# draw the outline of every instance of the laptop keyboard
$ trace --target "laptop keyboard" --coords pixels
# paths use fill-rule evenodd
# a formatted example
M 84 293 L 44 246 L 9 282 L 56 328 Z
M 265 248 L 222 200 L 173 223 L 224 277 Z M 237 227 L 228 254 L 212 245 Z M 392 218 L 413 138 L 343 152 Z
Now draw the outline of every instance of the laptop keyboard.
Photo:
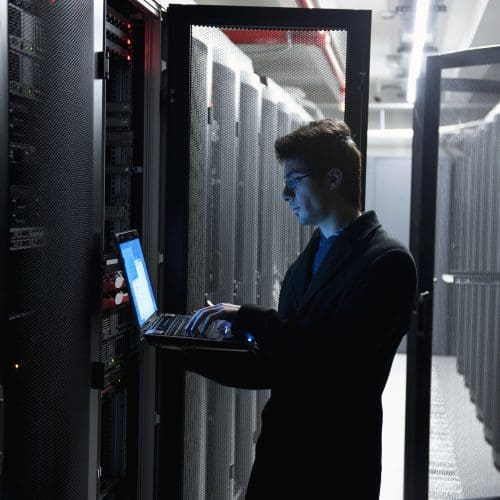
M 190 336 L 185 328 L 191 316 L 183 315 L 176 315 L 174 316 L 165 316 L 160 319 L 160 321 L 155 328 L 157 330 L 162 330 L 163 335 L 176 336 Z
M 197 337 L 198 333 L 192 334 L 188 332 L 185 329 L 192 315 L 173 315 L 168 314 L 162 316 L 156 324 L 151 329 L 154 333 L 167 336 L 188 337 Z M 231 337 L 230 334 L 225 333 L 224 329 L 220 329 L 217 322 L 212 322 L 204 333 L 203 337 L 207 338 L 216 339 Z

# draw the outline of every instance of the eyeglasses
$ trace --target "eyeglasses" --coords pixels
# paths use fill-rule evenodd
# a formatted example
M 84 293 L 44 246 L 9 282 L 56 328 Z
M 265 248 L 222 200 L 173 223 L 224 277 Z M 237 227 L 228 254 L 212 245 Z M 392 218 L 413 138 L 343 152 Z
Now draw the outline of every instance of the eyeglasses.
M 311 174 L 307 174 L 297 177 L 284 178 L 284 186 L 293 191 L 295 191 L 296 187 L 302 179 L 311 176 Z

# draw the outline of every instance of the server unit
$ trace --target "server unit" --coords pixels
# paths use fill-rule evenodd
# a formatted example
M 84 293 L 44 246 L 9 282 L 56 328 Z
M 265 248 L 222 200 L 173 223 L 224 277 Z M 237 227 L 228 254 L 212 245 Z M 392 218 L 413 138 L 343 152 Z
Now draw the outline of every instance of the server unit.
M 262 104 L 262 84 L 257 74 L 242 70 L 240 76 L 239 158 L 237 168 L 236 215 L 236 232 L 235 253 L 242 258 L 235 259 L 235 290 L 234 299 L 235 303 L 257 303 L 257 260 L 258 238 L 258 187 L 259 145 L 261 140 Z M 238 497 L 245 491 L 255 454 L 254 447 L 258 420 L 261 416 L 257 412 L 257 392 L 237 388 L 235 406 L 235 429 L 234 484 L 233 497 Z

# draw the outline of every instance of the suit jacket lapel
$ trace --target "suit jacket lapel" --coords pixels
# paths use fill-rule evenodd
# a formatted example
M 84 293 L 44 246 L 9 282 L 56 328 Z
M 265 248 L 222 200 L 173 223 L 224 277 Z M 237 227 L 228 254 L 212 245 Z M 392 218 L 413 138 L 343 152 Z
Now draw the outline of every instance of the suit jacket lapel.
M 307 281 L 316 249 L 318 244 L 311 245 L 312 240 L 304 252 L 304 261 L 297 262 L 298 267 L 293 277 L 293 282 L 297 278 L 297 283 L 292 284 L 296 291 L 296 295 L 298 298 L 298 311 L 306 306 L 318 291 L 330 281 L 339 270 L 352 256 L 356 248 L 369 240 L 371 234 L 381 226 L 376 216 L 375 212 L 369 211 L 363 214 L 342 232 L 334 242 L 330 250 L 324 259 L 319 268 L 306 289 Z M 319 235 L 315 234 L 318 239 Z
M 305 249 L 301 252 L 297 260 L 294 265 L 293 273 L 291 277 L 291 288 L 296 307 L 298 306 L 307 289 L 311 271 L 312 263 L 318 245 L 319 235 L 317 229 L 314 233 Z
M 319 290 L 337 273 L 339 269 L 349 258 L 352 252 L 352 246 L 350 240 L 342 233 L 333 243 L 332 247 L 326 256 L 309 284 L 308 288 L 302 296 L 299 302 L 299 310 L 306 305 L 316 293 Z

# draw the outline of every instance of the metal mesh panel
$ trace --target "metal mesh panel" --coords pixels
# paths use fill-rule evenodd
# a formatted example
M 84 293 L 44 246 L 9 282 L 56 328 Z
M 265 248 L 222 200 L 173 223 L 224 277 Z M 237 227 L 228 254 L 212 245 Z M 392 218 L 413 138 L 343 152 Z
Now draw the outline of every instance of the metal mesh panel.
M 237 167 L 236 226 L 236 257 L 234 262 L 235 276 L 235 303 L 257 303 L 257 259 L 258 237 L 258 181 L 259 145 L 261 137 L 262 103 L 262 85 L 258 76 L 242 70 L 241 75 L 239 145 L 239 159 Z M 254 457 L 254 440 L 256 428 L 256 392 L 238 389 L 235 395 L 234 485 L 233 496 L 237 497 L 245 491 Z
M 231 499 L 234 487 L 234 454 L 235 432 L 235 390 L 225 387 L 213 382 L 208 382 L 208 392 L 207 439 L 207 459 L 206 466 L 207 472 L 205 498 L 216 500 Z
M 274 209 L 278 220 L 277 234 L 280 245 L 274 258 L 278 261 L 277 270 L 277 274 L 276 278 L 278 283 L 282 282 L 287 269 L 290 263 L 289 261 L 290 248 L 294 247 L 293 235 L 290 234 L 292 227 L 287 224 L 289 220 L 290 211 L 277 195 L 273 200 L 275 205 Z M 278 106 L 278 137 L 288 134 L 291 130 L 292 119 L 291 112 L 291 107 L 285 102 L 280 102 Z M 280 192 L 282 173 L 280 168 L 275 169 L 276 179 L 275 179 L 277 190 L 276 188 L 275 196 Z M 293 231 L 298 230 L 298 225 L 294 224 Z M 287 236 L 291 238 L 289 242 Z
M 210 275 L 209 295 L 214 303 L 233 300 L 234 288 L 235 212 L 236 176 L 237 140 L 238 106 L 237 86 L 239 85 L 238 74 L 225 64 L 222 57 L 214 59 L 213 70 L 213 108 L 213 116 L 215 127 L 217 131 L 212 138 L 211 159 L 210 163 L 211 175 L 210 190 L 211 238 Z M 215 55 L 219 56 L 219 50 L 215 50 Z
M 301 228 L 281 198 L 283 172 L 275 157 L 274 142 L 278 137 L 311 120 L 325 116 L 343 118 L 343 90 L 332 77 L 331 70 L 317 45 L 319 32 L 282 30 L 274 46 L 254 41 L 260 36 L 269 37 L 269 30 L 236 30 L 194 26 L 191 31 L 190 132 L 189 198 L 188 309 L 193 310 L 204 305 L 206 299 L 216 302 L 257 303 L 267 307 L 277 307 L 280 286 L 287 269 L 310 238 L 313 228 Z M 260 430 L 260 415 L 270 391 L 244 391 L 223 387 L 189 373 L 186 379 L 186 426 L 184 464 L 184 498 L 195 499 L 209 498 L 220 499 L 241 497 L 245 490 L 255 452 L 255 442 Z M 319 87 L 305 92 L 301 88 L 307 83 L 311 63 L 326 76 Z M 283 81 L 283 73 L 291 65 L 297 68 L 295 81 Z M 333 32 L 328 35 L 345 42 L 346 32 Z
M 203 306 L 209 289 L 209 242 L 208 209 L 210 141 L 209 106 L 209 91 L 211 84 L 212 66 L 211 62 L 212 50 L 202 37 L 202 33 L 193 33 L 191 59 L 197 63 L 192 64 L 190 88 L 191 94 L 190 163 L 189 193 L 190 199 L 190 220 L 188 230 L 189 245 L 188 262 L 188 292 L 187 305 L 189 311 Z M 185 402 L 185 419 L 183 489 L 185 499 L 194 500 L 205 497 L 206 465 L 207 386 L 208 381 L 199 375 L 187 372 L 185 384 L 186 389 Z
M 448 423 L 454 441 L 445 445 L 455 454 L 452 468 L 443 458 L 443 450 L 431 444 L 429 495 L 438 497 L 443 486 L 453 476 L 459 479 L 464 497 L 478 497 L 497 496 L 500 490 L 500 462 L 500 420 L 497 413 L 500 408 L 497 383 L 500 370 L 500 262 L 498 249 L 500 242 L 499 220 L 500 204 L 499 131 L 500 65 L 443 70 L 441 77 L 440 150 L 439 155 L 436 224 L 435 269 L 433 337 L 433 384 L 436 391 L 443 382 L 449 361 L 456 363 L 457 376 L 446 375 L 448 390 L 443 398 L 445 409 L 451 417 Z M 468 398 L 464 402 L 460 385 L 449 380 L 460 381 L 467 388 Z M 445 478 L 438 468 L 433 466 L 439 462 L 444 467 L 451 467 Z M 476 414 L 477 421 L 465 421 L 464 414 Z
M 273 255 L 276 245 L 273 236 L 278 233 L 276 229 L 278 222 L 275 216 L 273 200 L 277 197 L 277 188 L 276 173 L 278 168 L 274 151 L 274 141 L 278 134 L 277 130 L 278 122 L 278 103 L 274 93 L 267 85 L 263 92 L 262 115 L 262 138 L 259 170 L 259 233 L 258 266 L 259 279 L 258 284 L 258 301 L 260 305 L 276 308 L 278 299 L 273 295 L 275 270 L 273 263 Z
M 236 228 L 236 253 L 240 258 L 234 260 L 235 269 L 236 289 L 235 299 L 236 303 L 256 303 L 258 226 L 258 180 L 259 146 L 261 137 L 262 103 L 262 85 L 257 75 L 243 72 L 240 99 L 240 116 L 239 159 L 237 167 Z
M 204 295 L 209 290 L 208 251 L 209 246 L 208 235 L 208 204 L 210 143 L 209 138 L 211 127 L 209 123 L 209 89 L 211 85 L 212 68 L 211 63 L 211 51 L 209 46 L 193 34 L 191 58 L 193 62 L 191 76 L 191 95 L 190 164 L 189 192 L 190 200 L 190 218 L 188 230 L 189 247 L 188 260 L 188 310 L 192 310 L 203 305 Z
M 207 423 L 208 419 L 207 396 L 207 390 L 208 380 L 198 375 L 187 372 L 185 383 L 186 388 L 185 403 L 185 424 L 184 446 L 183 497 L 187 500 L 196 500 L 201 498 L 205 498 L 206 487 L 207 439 Z
M 238 389 L 236 391 L 236 398 L 235 421 L 236 425 L 235 440 L 234 485 L 233 496 L 238 498 L 246 489 L 246 487 L 255 455 L 255 450 L 254 446 L 257 430 L 257 420 L 260 419 L 260 413 L 257 413 L 257 392 L 263 391 L 253 391 Z
M 496 276 L 496 280 L 491 283 L 488 288 L 488 295 L 490 306 L 488 317 L 488 329 L 490 333 L 490 346 L 494 356 L 492 362 L 493 368 L 492 373 L 486 373 L 488 398 L 493 394 L 493 408 L 491 426 L 493 430 L 492 440 L 494 451 L 494 459 L 496 467 L 500 469 L 500 396 L 496 382 L 500 376 L 500 281 L 499 277 L 500 271 L 500 253 L 498 249 L 500 245 L 500 227 L 498 215 L 500 211 L 500 169 L 498 163 L 500 156 L 500 113 L 496 113 L 494 117 L 494 131 L 491 145 L 494 161 L 489 164 L 493 166 L 489 173 L 489 194 L 487 198 L 489 211 L 486 230 L 490 231 L 491 237 L 487 242 L 488 246 L 487 253 L 488 262 L 486 266 L 487 273 L 492 276 Z
M 66 499 L 86 496 L 88 475 L 89 361 L 90 312 L 94 307 L 89 289 L 97 290 L 97 283 L 92 284 L 94 228 L 93 184 L 92 101 L 94 68 L 92 3 L 71 0 L 67 2 L 22 2 L 31 12 L 12 6 L 11 11 L 22 24 L 16 24 L 14 33 L 25 45 L 12 46 L 14 59 L 21 59 L 21 73 L 11 73 L 10 94 L 16 131 L 11 138 L 10 184 L 12 188 L 11 253 L 9 265 L 12 269 L 10 287 L 15 298 L 10 305 L 8 330 L 10 354 L 19 368 L 9 374 L 6 384 L 6 449 L 4 487 L 9 498 Z

